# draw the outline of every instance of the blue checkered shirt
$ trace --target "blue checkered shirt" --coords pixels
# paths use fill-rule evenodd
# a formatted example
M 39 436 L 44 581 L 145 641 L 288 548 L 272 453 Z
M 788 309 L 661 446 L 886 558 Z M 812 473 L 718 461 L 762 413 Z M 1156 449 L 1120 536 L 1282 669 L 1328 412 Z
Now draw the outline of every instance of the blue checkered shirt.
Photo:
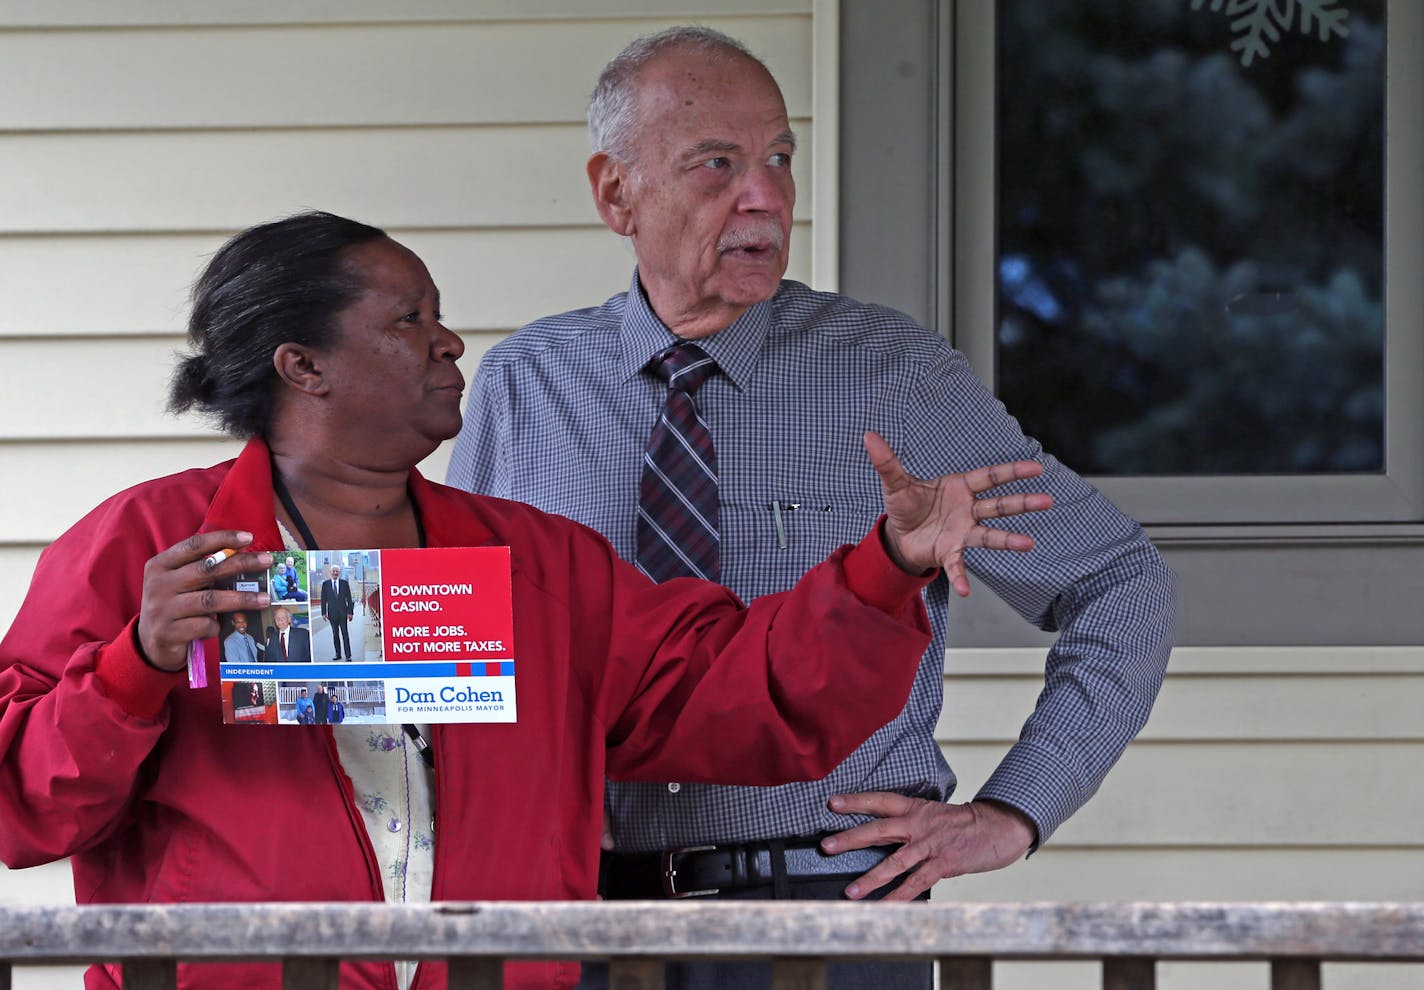
M 862 449 L 861 433 L 871 428 L 885 437 L 910 472 L 925 478 L 1027 457 L 1044 463 L 1044 475 L 1005 490 L 1048 490 L 1057 502 L 1051 511 L 1008 520 L 1005 526 L 1035 535 L 1037 547 L 1029 554 L 971 549 L 964 555 L 971 575 L 1041 629 L 1061 631 L 1047 658 L 1045 687 L 1014 745 L 976 796 L 1004 801 L 1032 818 L 1042 842 L 1089 798 L 1146 720 L 1164 674 L 1173 634 L 1174 577 L 1138 525 L 1024 434 L 956 350 L 900 313 L 784 280 L 778 293 L 700 344 L 722 369 L 699 390 L 696 400 L 714 438 L 719 466 L 722 581 L 745 600 L 785 589 L 838 545 L 858 541 L 883 511 L 879 482 Z M 595 307 L 538 320 L 491 349 L 478 368 L 447 480 L 460 488 L 525 501 L 603 532 L 621 556 L 633 561 L 641 459 L 666 388 L 643 366 L 677 339 L 651 311 L 634 272 L 631 290 Z M 766 788 L 679 784 L 610 784 L 609 799 L 619 849 L 642 851 L 838 831 L 864 820 L 830 813 L 826 799 L 836 793 L 881 789 L 944 801 L 956 783 L 933 735 L 942 700 L 948 586 L 941 577 L 924 592 L 934 633 L 905 709 L 823 780 Z M 779 531 L 771 502 L 785 506 Z

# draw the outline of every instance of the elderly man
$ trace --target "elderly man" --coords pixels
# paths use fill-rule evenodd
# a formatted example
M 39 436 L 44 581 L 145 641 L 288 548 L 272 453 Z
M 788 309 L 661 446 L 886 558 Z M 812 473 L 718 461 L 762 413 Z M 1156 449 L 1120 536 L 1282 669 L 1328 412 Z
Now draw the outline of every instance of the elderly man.
M 332 564 L 330 568 L 330 577 L 323 581 L 321 589 L 321 613 L 330 623 L 335 660 L 352 660 L 352 651 L 349 630 L 349 621 L 354 612 L 354 602 L 348 581 L 342 578 L 340 565 Z
M 293 625 L 290 611 L 284 607 L 276 607 L 272 613 L 274 627 L 270 629 L 264 652 L 264 659 L 268 662 L 308 662 L 312 660 L 310 637 L 308 629 Z
M 879 512 L 879 483 L 860 453 L 861 431 L 877 430 L 919 475 L 932 476 L 1017 458 L 1038 459 L 1057 507 L 1023 522 L 1038 544 L 1030 555 L 962 554 L 969 571 L 1039 628 L 1061 631 L 1047 658 L 1045 687 L 1019 738 L 971 802 L 947 804 L 957 782 L 932 736 L 941 704 L 949 586 L 940 580 L 925 593 L 935 633 L 907 707 L 825 780 L 773 788 L 609 784 L 612 853 L 605 857 L 605 896 L 616 898 L 706 893 L 725 898 L 918 898 L 943 878 L 1004 867 L 1037 847 L 1091 796 L 1149 715 L 1171 648 L 1175 579 L 1137 525 L 1027 437 L 948 344 L 896 312 L 784 280 L 795 191 L 790 165 L 796 145 L 779 88 L 763 64 L 728 37 L 702 28 L 679 28 L 633 42 L 603 70 L 588 111 L 594 150 L 586 168 L 598 214 L 613 231 L 631 239 L 638 264 L 628 290 L 597 307 L 539 320 L 492 349 L 479 368 L 447 480 L 460 487 L 527 501 L 587 523 L 659 580 L 685 572 L 717 578 L 747 599 L 785 588 L 831 547 L 853 540 Z M 832 966 L 832 985 L 929 986 L 928 966 Z M 695 451 L 696 489 L 670 484 L 659 439 L 671 423 Z M 681 986 L 764 986 L 764 968 L 695 966 L 680 973 Z M 669 503 L 688 523 L 665 524 Z

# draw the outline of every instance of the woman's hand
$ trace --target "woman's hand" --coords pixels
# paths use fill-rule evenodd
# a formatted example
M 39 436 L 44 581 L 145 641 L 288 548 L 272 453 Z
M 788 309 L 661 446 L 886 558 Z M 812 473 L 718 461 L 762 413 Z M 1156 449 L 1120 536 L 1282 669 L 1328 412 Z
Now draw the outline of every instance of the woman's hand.
M 1017 494 L 978 499 L 979 494 L 1012 481 L 1038 476 L 1044 470 L 1039 462 L 1025 460 L 994 465 L 929 481 L 913 478 L 905 470 L 887 443 L 874 432 L 865 432 L 863 439 L 868 455 L 880 478 L 887 519 L 884 529 L 885 548 L 896 564 L 909 573 L 922 574 L 941 566 L 957 594 L 966 598 L 970 591 L 961 551 L 968 547 L 1026 552 L 1034 547 L 1033 537 L 983 525 L 982 520 L 1050 509 L 1053 498 L 1045 493 Z
M 271 597 L 265 592 L 242 592 L 211 587 L 215 581 L 241 574 L 265 571 L 273 565 L 272 553 L 237 552 L 215 562 L 214 557 L 224 550 L 239 550 L 251 542 L 253 534 L 230 530 L 196 534 L 155 556 L 145 564 L 142 597 L 138 627 L 139 642 L 148 661 L 156 667 L 177 672 L 185 666 L 189 641 L 216 636 L 220 627 L 214 614 L 268 606 Z

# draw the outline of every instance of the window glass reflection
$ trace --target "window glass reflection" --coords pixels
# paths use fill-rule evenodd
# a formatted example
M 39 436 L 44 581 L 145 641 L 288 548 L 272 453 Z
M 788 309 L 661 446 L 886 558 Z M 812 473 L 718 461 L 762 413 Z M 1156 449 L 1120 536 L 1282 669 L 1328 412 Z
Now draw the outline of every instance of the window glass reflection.
M 1347 473 L 1383 471 L 1383 174 L 1384 0 L 1296 3 L 1190 0 L 998 0 L 998 255 L 997 391 L 1027 430 L 1080 472 L 1102 475 Z M 1259 15 L 1273 31 L 1245 19 Z

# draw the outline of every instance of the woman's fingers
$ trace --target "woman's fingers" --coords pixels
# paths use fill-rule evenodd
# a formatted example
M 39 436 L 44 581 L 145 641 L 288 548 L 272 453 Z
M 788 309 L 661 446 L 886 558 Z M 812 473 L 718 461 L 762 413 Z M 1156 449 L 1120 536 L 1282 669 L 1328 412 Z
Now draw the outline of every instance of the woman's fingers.
M 241 551 L 252 541 L 252 534 L 234 529 L 195 534 L 157 554 L 146 563 L 139 620 L 139 641 L 147 659 L 156 666 L 176 671 L 186 663 L 187 644 L 193 640 L 217 635 L 218 627 L 215 613 L 265 607 L 270 597 L 265 593 L 213 587 L 216 583 L 239 574 L 265 570 L 272 565 L 272 554 Z

